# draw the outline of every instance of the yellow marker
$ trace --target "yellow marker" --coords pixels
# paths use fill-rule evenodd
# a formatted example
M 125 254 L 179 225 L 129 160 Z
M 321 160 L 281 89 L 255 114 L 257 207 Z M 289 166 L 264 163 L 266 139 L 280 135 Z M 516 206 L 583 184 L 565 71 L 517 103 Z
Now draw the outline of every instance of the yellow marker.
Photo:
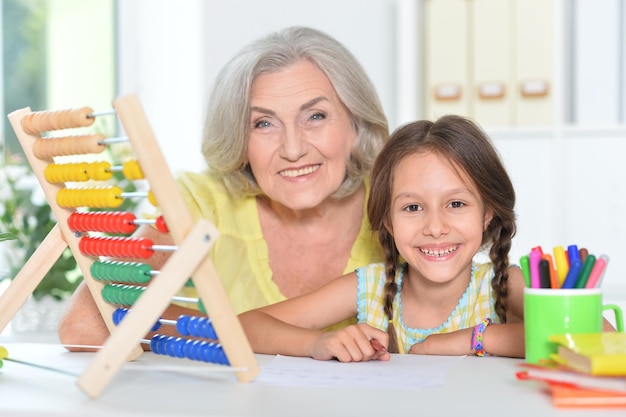
M 567 275 L 569 270 L 569 265 L 565 251 L 562 246 L 556 246 L 553 250 L 557 273 L 559 284 L 561 287 Z

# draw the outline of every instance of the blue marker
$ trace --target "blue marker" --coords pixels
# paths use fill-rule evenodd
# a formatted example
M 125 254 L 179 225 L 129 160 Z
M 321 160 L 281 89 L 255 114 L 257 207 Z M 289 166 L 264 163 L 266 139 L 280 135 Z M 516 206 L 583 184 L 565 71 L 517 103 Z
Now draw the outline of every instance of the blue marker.
M 570 262 L 570 268 L 561 288 L 566 289 L 575 288 L 577 281 L 583 266 L 582 262 L 579 258 L 575 258 L 573 262 Z
M 579 251 L 577 245 L 570 245 L 567 250 L 568 252 L 568 257 L 570 268 L 573 263 L 575 259 L 580 259 Z

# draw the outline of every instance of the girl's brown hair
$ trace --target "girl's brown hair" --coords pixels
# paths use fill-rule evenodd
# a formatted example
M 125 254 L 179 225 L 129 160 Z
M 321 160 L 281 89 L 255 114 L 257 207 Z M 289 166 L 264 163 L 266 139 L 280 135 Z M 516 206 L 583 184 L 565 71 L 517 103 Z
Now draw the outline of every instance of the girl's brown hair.
M 395 279 L 396 271 L 399 266 L 399 254 L 392 235 L 384 225 L 390 223 L 391 192 L 394 178 L 395 168 L 404 157 L 419 153 L 433 153 L 449 160 L 455 168 L 464 173 L 472 180 L 482 200 L 485 210 L 493 211 L 493 216 L 482 237 L 482 248 L 490 245 L 489 256 L 494 266 L 494 276 L 491 283 L 496 295 L 495 310 L 501 321 L 505 324 L 507 307 L 504 301 L 508 293 L 508 272 L 509 262 L 508 255 L 511 247 L 512 239 L 516 232 L 515 193 L 512 183 L 499 155 L 492 142 L 479 126 L 464 117 L 449 115 L 434 121 L 418 121 L 407 124 L 397 129 L 376 159 L 372 172 L 371 191 L 368 202 L 368 215 L 372 230 L 378 234 L 386 258 L 385 313 L 389 320 L 388 331 L 390 335 L 389 352 L 397 352 L 397 339 L 392 325 L 393 315 L 392 303 L 398 289 Z

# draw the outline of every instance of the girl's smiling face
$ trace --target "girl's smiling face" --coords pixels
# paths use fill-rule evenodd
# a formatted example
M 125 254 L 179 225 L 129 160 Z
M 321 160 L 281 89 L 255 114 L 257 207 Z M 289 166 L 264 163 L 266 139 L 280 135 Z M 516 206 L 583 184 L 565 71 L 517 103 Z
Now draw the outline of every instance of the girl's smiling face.
M 348 112 L 328 79 L 322 71 L 309 61 L 301 61 L 274 73 L 263 74 L 257 77 L 252 85 L 250 102 L 251 106 L 250 133 L 248 143 L 247 158 L 258 185 L 270 199 L 292 210 L 303 210 L 319 207 L 341 186 L 346 175 L 346 162 L 356 141 L 356 132 Z
M 391 199 L 391 223 L 389 229 L 393 235 L 399 252 L 409 264 L 412 275 L 417 274 L 416 278 L 434 283 L 444 284 L 462 278 L 467 282 L 470 276 L 472 259 L 481 247 L 483 233 L 491 219 L 491 212 L 485 210 L 482 200 L 474 183 L 462 170 L 456 170 L 453 165 L 436 154 L 430 152 L 410 155 L 402 159 L 397 165 L 394 172 Z

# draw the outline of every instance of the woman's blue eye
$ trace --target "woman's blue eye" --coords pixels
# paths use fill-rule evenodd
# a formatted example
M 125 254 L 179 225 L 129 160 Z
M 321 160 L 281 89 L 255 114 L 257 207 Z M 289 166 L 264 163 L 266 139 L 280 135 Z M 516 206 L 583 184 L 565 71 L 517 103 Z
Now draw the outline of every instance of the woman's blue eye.
M 321 120 L 326 118 L 326 115 L 322 113 L 316 113 L 310 117 L 312 118 L 310 119 L 317 120 Z
M 267 121 L 266 120 L 262 120 L 262 121 L 257 122 L 254 124 L 254 128 L 260 128 L 269 127 L 271 124 Z

